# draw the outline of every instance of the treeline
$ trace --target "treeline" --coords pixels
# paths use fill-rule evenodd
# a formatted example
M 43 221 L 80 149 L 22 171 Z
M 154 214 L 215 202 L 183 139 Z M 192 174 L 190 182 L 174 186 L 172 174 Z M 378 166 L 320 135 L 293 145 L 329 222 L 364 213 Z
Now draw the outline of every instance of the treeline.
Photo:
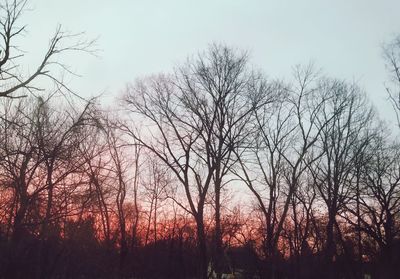
M 310 66 L 296 66 L 290 78 L 271 80 L 249 63 L 247 53 L 221 45 L 214 44 L 168 74 L 153 75 L 129 84 L 114 106 L 105 109 L 100 99 L 84 100 L 76 95 L 56 73 L 58 69 L 69 69 L 59 61 L 59 54 L 71 51 L 89 52 L 92 43 L 58 29 L 34 74 L 24 75 L 11 41 L 23 30 L 15 24 L 25 8 L 26 1 L 13 1 L 0 8 L 6 12 L 1 18 L 3 44 L 0 59 L 0 278 L 228 278 L 342 278 L 400 278 L 400 148 L 395 132 L 382 120 L 360 87 L 354 83 L 325 76 Z M 390 77 L 386 90 L 395 113 L 400 113 L 400 39 L 384 46 L 384 57 Z M 43 80 L 54 82 L 55 90 L 49 93 L 42 92 Z

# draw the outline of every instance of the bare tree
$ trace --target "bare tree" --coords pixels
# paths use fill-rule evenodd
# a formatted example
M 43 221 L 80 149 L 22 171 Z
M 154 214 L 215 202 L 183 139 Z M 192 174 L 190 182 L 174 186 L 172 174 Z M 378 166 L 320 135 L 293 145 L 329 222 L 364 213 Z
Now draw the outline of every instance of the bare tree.
M 340 211 L 344 209 L 344 205 L 348 202 L 352 193 L 353 173 L 358 156 L 368 144 L 369 139 L 366 135 L 369 131 L 371 120 L 373 116 L 373 111 L 368 105 L 362 91 L 355 85 L 336 80 L 324 80 L 321 85 L 321 94 L 328 96 L 328 102 L 326 102 L 317 117 L 319 123 L 326 123 L 321 129 L 320 139 L 318 147 L 323 151 L 323 157 L 314 164 L 311 169 L 314 177 L 314 183 L 318 190 L 320 196 L 326 205 L 328 218 L 326 229 L 326 240 L 325 253 L 328 266 L 331 268 L 328 272 L 329 276 L 336 276 L 332 265 L 337 255 L 337 248 L 339 243 L 346 253 L 346 247 L 337 218 Z
M 251 129 L 250 120 L 254 111 L 260 107 L 272 102 L 274 98 L 274 92 L 261 73 L 251 72 L 247 69 L 247 54 L 238 54 L 234 51 L 224 46 L 213 45 L 207 53 L 200 55 L 197 61 L 180 70 L 179 83 L 183 101 L 190 110 L 197 126 L 196 128 L 200 136 L 199 144 L 193 146 L 203 163 L 207 165 L 207 172 L 213 174 L 213 192 L 215 216 L 213 263 L 218 278 L 221 277 L 224 256 L 222 244 L 221 217 L 221 191 L 228 181 L 227 177 L 237 160 L 234 157 L 234 150 L 245 143 Z
M 2 135 L 3 135 L 1 152 L 2 156 L 1 164 L 3 187 L 12 189 L 13 195 L 13 200 L 10 215 L 10 229 L 12 232 L 12 239 L 16 242 L 23 238 L 24 228 L 23 224 L 30 207 L 32 194 L 28 192 L 28 187 L 35 182 L 35 177 L 38 169 L 42 161 L 37 160 L 37 146 L 34 139 L 35 131 L 35 126 L 27 116 L 35 113 L 35 108 L 28 105 L 27 101 L 15 103 L 10 101 L 6 101 L 4 112 L 1 123 Z
M 140 144 L 144 146 L 162 160 L 174 174 L 183 187 L 187 202 L 189 207 L 184 206 L 180 201 L 175 201 L 192 214 L 196 221 L 199 245 L 202 278 L 206 278 L 207 262 L 206 240 L 204 228 L 204 212 L 206 200 L 210 187 L 214 186 L 215 230 L 215 252 L 214 263 L 218 275 L 221 275 L 219 262 L 222 258 L 222 241 L 220 217 L 220 193 L 224 183 L 223 179 L 228 173 L 233 163 L 232 152 L 243 140 L 246 135 L 246 126 L 253 110 L 263 102 L 271 102 L 269 87 L 262 76 L 253 72 L 248 71 L 246 66 L 247 60 L 246 55 L 238 55 L 231 49 L 221 46 L 213 45 L 207 53 L 199 55 L 198 60 L 190 61 L 183 67 L 179 68 L 175 76 L 165 76 L 153 77 L 130 88 L 125 99 L 128 108 L 146 121 L 149 137 L 144 138 L 135 130 L 126 127 L 127 132 Z
M 134 215 L 134 219 L 132 222 L 132 244 L 131 242 L 132 249 L 137 245 L 139 241 L 138 240 L 139 236 L 138 233 L 138 229 L 140 217 L 139 200 L 139 187 L 141 184 L 141 176 L 142 168 L 143 164 L 141 160 L 142 158 L 142 151 L 140 146 L 138 145 L 134 145 L 133 155 L 134 163 L 133 186 L 133 195 Z
M 108 149 L 108 154 L 111 160 L 111 172 L 113 175 L 114 180 L 113 180 L 115 191 L 114 191 L 118 222 L 118 223 L 120 254 L 120 260 L 119 267 L 120 277 L 123 278 L 124 276 L 126 260 L 128 252 L 128 241 L 125 206 L 128 189 L 128 178 L 127 173 L 129 165 L 128 159 L 124 155 L 124 145 L 121 139 L 121 135 L 114 121 L 107 117 L 103 119 L 103 132 L 104 130 Z
M 344 215 L 347 221 L 355 227 L 365 239 L 370 239 L 377 244 L 379 251 L 360 251 L 361 255 L 371 258 L 380 257 L 381 272 L 387 276 L 392 273 L 395 265 L 393 248 L 396 240 L 400 235 L 400 227 L 398 221 L 398 216 L 400 212 L 400 165 L 398 152 L 399 148 L 398 143 L 394 143 L 390 142 L 388 134 L 384 130 L 380 130 L 370 141 L 368 148 L 364 153 L 365 161 L 360 168 L 359 194 L 356 207 L 352 206 L 354 202 L 349 204 Z
M 85 175 L 87 176 L 89 187 L 93 193 L 95 201 L 93 203 L 97 209 L 95 212 L 99 211 L 99 216 L 102 229 L 102 238 L 105 240 L 107 249 L 111 249 L 113 243 L 112 238 L 112 231 L 111 224 L 112 212 L 110 199 L 113 192 L 108 181 L 111 176 L 111 170 L 108 166 L 110 163 L 110 159 L 108 155 L 108 145 L 106 141 L 101 139 L 102 133 L 88 135 L 81 145 L 80 155 L 86 160 Z
M 42 222 L 40 231 L 42 242 L 42 246 L 39 252 L 39 257 L 42 261 L 39 266 L 41 276 L 50 273 L 48 266 L 48 248 L 46 244 L 51 236 L 51 228 L 58 219 L 62 208 L 66 206 L 66 203 L 56 204 L 58 194 L 65 185 L 65 181 L 70 178 L 71 174 L 76 173 L 81 171 L 86 162 L 85 158 L 81 157 L 79 152 L 81 140 L 81 134 L 83 134 L 83 129 L 92 122 L 91 112 L 92 104 L 88 103 L 81 112 L 76 115 L 64 113 L 59 113 L 50 106 L 51 99 L 47 100 L 39 98 L 37 106 L 37 110 L 31 121 L 36 126 L 35 133 L 35 139 L 39 160 L 43 166 L 43 171 L 46 176 L 44 186 L 38 191 L 43 192 L 46 200 L 45 213 Z
M 255 112 L 256 133 L 253 142 L 246 148 L 236 154 L 241 165 L 241 172 L 235 172 L 247 186 L 254 195 L 265 219 L 265 242 L 264 251 L 271 264 L 271 276 L 275 276 L 276 261 L 279 256 L 278 244 L 280 240 L 291 204 L 297 202 L 295 197 L 299 197 L 299 188 L 301 184 L 301 180 L 310 164 L 319 158 L 322 154 L 313 152 L 314 146 L 318 139 L 322 129 L 326 124 L 320 127 L 317 116 L 326 101 L 325 96 L 319 95 L 316 87 L 318 82 L 317 77 L 310 67 L 303 68 L 299 67 L 295 69 L 295 82 L 291 87 L 285 88 L 281 86 L 277 88 L 283 98 L 273 107 L 263 107 Z M 299 222 L 295 220 L 295 227 Z
M 75 74 L 69 69 L 68 65 L 61 62 L 60 57 L 69 52 L 83 52 L 94 53 L 93 49 L 94 41 L 89 41 L 85 39 L 82 33 L 73 34 L 63 31 L 61 26 L 57 27 L 55 34 L 50 38 L 49 47 L 43 51 L 43 57 L 32 73 L 24 71 L 24 67 L 19 62 L 25 51 L 19 48 L 15 43 L 26 31 L 27 25 L 22 23 L 23 16 L 28 4 L 28 0 L 5 0 L 0 5 L 0 33 L 1 37 L 0 46 L 0 97 L 17 98 L 33 95 L 38 92 L 43 91 L 43 81 L 47 80 L 54 83 L 59 92 L 66 93 L 74 93 L 63 80 L 63 75 L 55 74 L 60 70 L 70 74 Z
M 162 164 L 157 157 L 155 159 L 153 154 L 147 156 L 146 163 L 144 166 L 146 166 L 148 171 L 142 174 L 142 176 L 146 175 L 148 178 L 144 177 L 141 179 L 143 186 L 143 196 L 148 204 L 147 213 L 147 217 L 148 219 L 145 237 L 144 244 L 147 245 L 150 239 L 150 234 L 152 234 L 154 243 L 158 238 L 157 229 L 159 218 L 158 214 L 161 208 L 164 204 L 164 202 L 167 198 L 167 189 L 170 185 L 171 181 L 168 170 Z
M 51 238 L 58 237 L 60 224 L 64 216 L 71 216 L 73 208 L 68 209 L 70 201 L 78 190 L 80 184 L 73 178 L 73 174 L 79 173 L 85 161 L 78 155 L 80 134 L 89 120 L 90 103 L 81 112 L 68 114 L 64 111 L 58 112 L 50 105 L 52 101 L 39 98 L 14 101 L 7 100 L 5 110 L 1 120 L 2 133 L 7 136 L 3 139 L 1 151 L 2 157 L 1 164 L 3 182 L 5 182 L 2 186 L 11 191 L 13 198 L 10 215 L 11 244 L 14 248 L 10 259 L 9 272 L 18 272 L 18 258 L 26 247 L 26 239 L 36 234 L 41 241 L 41 245 L 36 256 L 40 262 L 36 268 L 37 275 L 50 273 L 51 267 L 48 261 L 48 247 Z
M 144 146 L 167 165 L 182 186 L 190 208 L 188 210 L 181 202 L 177 201 L 186 210 L 192 214 L 196 221 L 197 227 L 199 258 L 200 267 L 202 274 L 202 278 L 206 278 L 207 259 L 206 248 L 206 240 L 203 215 L 204 211 L 205 201 L 211 179 L 211 174 L 208 176 L 204 185 L 200 179 L 193 179 L 197 171 L 196 161 L 191 157 L 195 156 L 191 148 L 194 142 L 198 140 L 198 136 L 181 121 L 189 118 L 186 114 L 179 109 L 179 99 L 173 91 L 171 84 L 166 77 L 153 78 L 138 84 L 134 87 L 130 88 L 126 100 L 129 110 L 142 117 L 147 123 L 147 131 L 140 133 L 138 129 L 125 126 L 126 132 L 139 144 Z M 150 137 L 143 138 L 143 134 Z
M 388 94 L 391 103 L 393 107 L 396 114 L 398 125 L 400 128 L 400 34 L 390 42 L 383 46 L 383 54 L 384 60 L 386 64 L 387 69 L 389 72 L 390 84 L 386 85 L 386 90 Z

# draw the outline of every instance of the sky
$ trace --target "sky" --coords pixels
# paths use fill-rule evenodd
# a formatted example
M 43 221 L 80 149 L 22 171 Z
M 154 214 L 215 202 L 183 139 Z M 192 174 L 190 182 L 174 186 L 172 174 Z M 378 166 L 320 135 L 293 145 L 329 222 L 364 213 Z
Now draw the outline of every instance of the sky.
M 183 62 L 189 56 L 206 49 L 210 43 L 223 43 L 233 47 L 249 51 L 251 64 L 262 69 L 270 78 L 289 78 L 294 65 L 313 63 L 329 76 L 356 82 L 365 90 L 374 104 L 384 117 L 388 119 L 393 117 L 384 87 L 384 83 L 388 78 L 382 57 L 381 43 L 391 40 L 396 34 L 400 34 L 400 1 L 395 0 L 248 0 L 166 0 L 32 0 L 29 5 L 31 9 L 24 16 L 23 21 L 29 26 L 24 37 L 28 59 L 32 59 L 32 63 L 41 56 L 58 24 L 62 25 L 64 29 L 73 32 L 85 32 L 88 38 L 97 38 L 97 57 L 88 55 L 67 56 L 67 64 L 82 77 L 68 80 L 76 92 L 87 97 L 103 93 L 111 103 L 123 91 L 127 83 L 144 76 L 155 73 L 171 71 L 175 65 Z

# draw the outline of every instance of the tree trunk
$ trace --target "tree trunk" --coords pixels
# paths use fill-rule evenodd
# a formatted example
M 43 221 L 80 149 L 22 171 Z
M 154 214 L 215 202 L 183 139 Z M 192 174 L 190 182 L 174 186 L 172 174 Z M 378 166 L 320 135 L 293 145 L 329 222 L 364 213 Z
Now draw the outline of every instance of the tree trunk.
M 333 266 L 335 253 L 336 253 L 336 246 L 334 238 L 334 230 L 335 218 L 335 214 L 332 209 L 330 209 L 328 215 L 328 223 L 326 228 L 327 232 L 327 237 L 325 250 L 328 278 L 335 278 L 335 274 Z
M 208 267 L 207 254 L 206 239 L 204 226 L 203 217 L 201 216 L 196 216 L 197 234 L 197 238 L 199 258 L 199 269 L 200 267 L 199 274 L 201 279 L 207 279 L 208 277 Z
M 214 255 L 214 269 L 216 273 L 217 277 L 217 279 L 221 279 L 222 278 L 223 268 L 222 269 L 223 263 L 222 238 L 221 223 L 221 215 L 220 192 L 221 188 L 220 183 L 221 185 L 220 181 L 216 181 L 215 186 L 215 232 L 214 239 L 215 245 L 214 250 L 215 248 Z

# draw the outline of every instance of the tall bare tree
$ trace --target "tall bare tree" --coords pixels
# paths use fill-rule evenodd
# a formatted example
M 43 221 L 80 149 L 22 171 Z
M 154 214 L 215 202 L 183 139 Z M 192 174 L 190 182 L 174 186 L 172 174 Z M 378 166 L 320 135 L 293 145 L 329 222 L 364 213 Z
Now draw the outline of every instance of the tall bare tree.
M 348 84 L 342 81 L 328 79 L 321 82 L 321 94 L 328 96 L 328 102 L 326 102 L 317 117 L 319 123 L 328 123 L 321 128 L 319 147 L 323 152 L 323 157 L 314 164 L 312 168 L 314 177 L 314 181 L 319 193 L 327 208 L 326 243 L 325 252 L 327 263 L 330 268 L 328 274 L 333 277 L 337 276 L 334 271 L 332 264 L 337 256 L 337 248 L 339 244 L 346 251 L 346 245 L 344 244 L 340 226 L 337 221 L 338 213 L 344 209 L 344 205 L 348 202 L 351 195 L 354 176 L 352 175 L 357 161 L 358 156 L 367 146 L 369 139 L 368 134 L 373 112 L 366 101 L 364 93 L 354 84 Z
M 314 146 L 319 138 L 323 126 L 319 127 L 317 116 L 322 109 L 326 100 L 325 96 L 319 95 L 317 90 L 318 84 L 317 76 L 310 66 L 305 68 L 299 67 L 295 69 L 295 81 L 291 86 L 276 88 L 283 98 L 274 106 L 264 106 L 255 112 L 255 134 L 254 141 L 250 143 L 248 147 L 236 153 L 241 165 L 241 172 L 236 172 L 255 196 L 257 203 L 265 218 L 265 242 L 264 251 L 271 264 L 271 277 L 276 276 L 275 272 L 276 260 L 279 256 L 278 246 L 291 205 L 296 199 L 302 179 L 310 164 L 320 157 L 321 153 L 313 152 Z
M 225 177 L 234 163 L 232 151 L 242 142 L 246 135 L 248 121 L 253 111 L 262 103 L 272 102 L 269 87 L 262 75 L 248 70 L 246 55 L 238 54 L 233 50 L 223 46 L 212 45 L 207 53 L 200 54 L 196 60 L 191 60 L 185 65 L 177 70 L 175 76 L 162 76 L 154 77 L 129 89 L 125 99 L 128 108 L 147 121 L 147 133 L 151 136 L 144 139 L 137 130 L 127 129 L 128 133 L 138 142 L 159 157 L 170 169 L 182 185 L 189 208 L 184 207 L 192 214 L 197 224 L 202 278 L 206 278 L 207 262 L 206 238 L 204 228 L 204 209 L 207 197 L 213 185 L 215 217 L 215 236 L 214 265 L 218 276 L 221 277 L 222 242 L 220 212 L 221 203 L 220 196 Z
M 359 190 L 359 194 L 353 200 L 357 197 L 356 206 L 354 206 L 354 202 L 348 203 L 347 210 L 343 214 L 347 221 L 354 226 L 364 239 L 359 245 L 366 243 L 365 239 L 369 239 L 376 244 L 378 249 L 372 249 L 372 251 L 360 251 L 361 257 L 381 257 L 380 265 L 381 273 L 388 277 L 392 274 L 395 267 L 394 252 L 393 248 L 396 240 L 400 235 L 400 225 L 397 217 L 400 213 L 400 175 L 399 148 L 398 143 L 390 141 L 389 135 L 384 128 L 380 128 L 379 132 L 374 135 L 364 153 L 365 161 L 360 167 Z
M 387 94 L 388 92 L 389 99 L 394 109 L 397 119 L 398 126 L 400 127 L 400 35 L 396 36 L 391 42 L 387 43 L 383 46 L 383 54 L 384 60 L 386 64 L 387 69 L 389 72 L 390 84 L 387 84 L 386 88 Z

